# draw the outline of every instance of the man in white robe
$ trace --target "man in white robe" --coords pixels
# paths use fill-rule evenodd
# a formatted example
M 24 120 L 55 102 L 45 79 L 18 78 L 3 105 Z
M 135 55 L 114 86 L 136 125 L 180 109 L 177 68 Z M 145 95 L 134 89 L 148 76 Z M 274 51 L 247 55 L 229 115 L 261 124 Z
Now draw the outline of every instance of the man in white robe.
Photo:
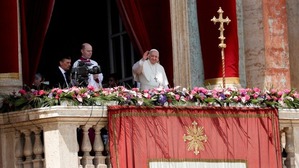
M 143 90 L 155 88 L 168 88 L 168 84 L 169 84 L 165 71 L 162 65 L 159 64 L 159 54 L 158 50 L 154 49 L 149 50 L 151 51 L 147 51 L 143 54 L 143 58 L 134 64 L 132 68 L 134 79 L 136 81 L 140 83 L 140 89 Z
M 100 70 L 100 67 L 97 62 L 91 59 L 93 50 L 92 51 L 92 46 L 88 43 L 83 43 L 81 47 L 81 58 L 78 59 L 73 65 L 73 69 L 78 67 L 80 62 L 82 62 L 87 65 L 88 65 L 88 69 L 92 69 L 94 67 L 99 67 Z M 100 90 L 98 89 L 102 88 L 103 74 L 101 73 L 96 74 L 92 74 L 88 73 L 88 77 L 87 86 L 91 86 L 96 90 Z

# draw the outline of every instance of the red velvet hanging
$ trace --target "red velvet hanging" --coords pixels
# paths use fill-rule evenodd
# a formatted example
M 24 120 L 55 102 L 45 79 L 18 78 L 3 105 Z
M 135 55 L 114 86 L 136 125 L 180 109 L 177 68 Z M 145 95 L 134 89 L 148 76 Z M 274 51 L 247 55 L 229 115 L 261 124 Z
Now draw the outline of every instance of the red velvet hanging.
M 35 74 L 37 70 L 46 34 L 50 21 L 55 2 L 55 0 L 42 1 L 38 0 L 20 0 L 20 4 L 21 36 L 21 44 L 22 66 L 23 80 L 24 84 L 31 84 L 33 80 Z
M 223 78 L 222 63 L 221 54 L 221 50 L 218 46 L 221 41 L 219 39 L 220 34 L 219 27 L 219 23 L 214 24 L 211 20 L 214 15 L 217 19 L 219 17 L 218 10 L 220 6 L 224 12 L 223 15 L 224 20 L 227 16 L 231 21 L 228 25 L 224 22 L 224 36 L 227 38 L 223 41 L 226 45 L 225 52 L 225 77 L 239 77 L 239 65 L 238 42 L 237 27 L 236 4 L 236 0 L 230 0 L 226 1 L 218 0 L 211 1 L 203 0 L 197 0 L 198 18 L 200 35 L 201 47 L 203 58 L 204 70 L 205 80 L 216 78 Z
M 1 54 L 0 59 L 1 57 L 0 66 L 0 73 L 19 73 L 18 62 L 18 30 L 17 5 L 17 1 L 13 0 L 13 1 L 2 0 L 1 2 L 0 0 L 0 30 L 1 34 L 0 38 Z
M 148 165 L 161 164 L 164 162 L 165 167 L 175 167 L 174 164 L 181 163 L 182 165 L 177 167 L 196 167 L 194 166 L 185 166 L 196 162 L 203 165 L 210 163 L 220 165 L 216 167 L 241 167 L 236 165 L 243 165 L 242 167 L 253 168 L 282 168 L 281 160 L 280 137 L 278 122 L 278 110 L 274 109 L 246 108 L 228 108 L 206 107 L 158 107 L 108 106 L 109 130 L 109 141 L 112 167 L 117 168 L 128 167 L 126 168 L 153 167 Z M 195 166 L 198 167 L 213 167 L 211 166 Z M 232 166 L 224 166 L 228 164 Z

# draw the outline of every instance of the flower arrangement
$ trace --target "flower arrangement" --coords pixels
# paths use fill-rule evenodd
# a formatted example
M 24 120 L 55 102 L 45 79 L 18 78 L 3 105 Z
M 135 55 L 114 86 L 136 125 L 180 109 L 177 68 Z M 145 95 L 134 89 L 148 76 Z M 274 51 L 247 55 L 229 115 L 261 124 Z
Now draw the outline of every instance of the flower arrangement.
M 4 96 L 1 111 L 5 112 L 36 108 L 61 105 L 66 101 L 75 106 L 80 105 L 84 106 L 103 105 L 107 105 L 108 102 L 115 101 L 119 105 L 153 106 L 207 106 L 230 107 L 258 107 L 262 108 L 266 107 L 281 108 L 299 108 L 299 93 L 295 90 L 288 90 L 288 89 L 281 91 L 273 89 L 263 91 L 258 88 L 219 88 L 210 90 L 202 87 L 195 87 L 192 89 L 182 88 L 178 86 L 173 88 L 166 89 L 158 88 L 147 90 L 140 90 L 137 88 L 128 89 L 122 86 L 111 88 L 103 88 L 97 91 L 92 87 L 87 87 L 83 88 L 79 87 L 74 87 L 66 89 L 56 88 L 49 90 L 21 90 L 17 93 L 15 92 L 9 95 Z

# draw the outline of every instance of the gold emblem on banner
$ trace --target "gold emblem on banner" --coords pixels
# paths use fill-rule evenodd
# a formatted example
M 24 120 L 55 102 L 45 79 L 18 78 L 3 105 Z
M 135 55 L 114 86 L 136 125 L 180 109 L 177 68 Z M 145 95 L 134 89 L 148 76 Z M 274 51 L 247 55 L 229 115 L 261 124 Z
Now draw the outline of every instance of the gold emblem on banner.
M 184 134 L 183 138 L 185 142 L 188 141 L 188 149 L 186 150 L 190 151 L 193 150 L 195 155 L 198 155 L 200 150 L 204 150 L 204 143 L 207 142 L 207 137 L 204 133 L 204 129 L 203 127 L 199 127 L 197 126 L 197 122 L 194 121 L 192 124 L 192 126 L 186 127 L 187 134 L 188 135 Z

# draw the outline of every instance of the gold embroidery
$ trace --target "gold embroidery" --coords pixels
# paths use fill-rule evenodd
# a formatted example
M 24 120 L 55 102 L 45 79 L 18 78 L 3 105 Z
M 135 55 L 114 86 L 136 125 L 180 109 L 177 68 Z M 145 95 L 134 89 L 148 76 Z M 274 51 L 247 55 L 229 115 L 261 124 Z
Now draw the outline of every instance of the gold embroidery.
M 0 79 L 19 79 L 19 73 L 0 73 Z
M 199 154 L 199 150 L 204 150 L 204 142 L 207 142 L 207 137 L 204 133 L 204 129 L 203 127 L 199 127 L 197 126 L 197 122 L 194 121 L 192 124 L 192 126 L 186 127 L 187 134 L 188 135 L 184 134 L 183 138 L 185 142 L 188 141 L 188 151 L 193 150 L 194 150 L 194 154 L 197 155 Z

